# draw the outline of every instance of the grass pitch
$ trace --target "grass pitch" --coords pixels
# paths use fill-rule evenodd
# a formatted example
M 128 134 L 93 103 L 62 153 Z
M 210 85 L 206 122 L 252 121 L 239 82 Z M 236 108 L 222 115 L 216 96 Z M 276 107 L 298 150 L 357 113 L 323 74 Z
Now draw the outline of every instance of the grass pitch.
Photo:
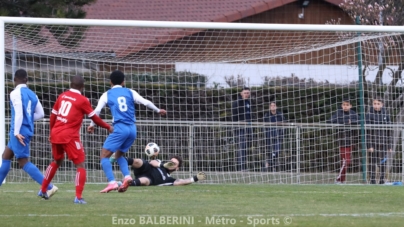
M 397 186 L 359 185 L 215 185 L 197 184 L 179 187 L 130 187 L 126 193 L 113 192 L 106 194 L 98 193 L 106 185 L 87 184 L 83 196 L 89 204 L 83 205 L 73 204 L 74 195 L 74 184 L 58 184 L 59 192 L 48 201 L 42 200 L 36 196 L 39 186 L 35 184 L 8 184 L 0 186 L 0 226 L 53 226 L 57 227 L 66 226 L 198 226 L 253 226 L 257 227 L 268 226 L 364 226 L 404 226 L 403 187 Z

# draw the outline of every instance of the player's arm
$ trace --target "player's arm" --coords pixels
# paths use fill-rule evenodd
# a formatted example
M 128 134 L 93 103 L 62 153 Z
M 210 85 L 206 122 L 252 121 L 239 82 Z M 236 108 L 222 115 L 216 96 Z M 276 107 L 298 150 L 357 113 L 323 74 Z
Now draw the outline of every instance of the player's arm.
M 156 159 L 154 160 L 149 161 L 149 164 L 156 168 L 161 167 L 161 164 L 164 162 L 159 161 L 161 160 Z
M 94 113 L 98 116 L 99 116 L 102 110 L 107 104 L 108 100 L 107 96 L 107 92 L 105 92 L 100 98 L 97 105 L 96 109 L 94 109 Z M 95 123 L 93 120 L 90 124 L 90 127 L 94 127 Z M 93 131 L 93 128 L 92 129 Z
M 14 109 L 14 135 L 19 141 L 23 146 L 25 146 L 25 142 L 24 141 L 25 137 L 19 133 L 22 125 L 23 119 L 23 108 L 21 94 L 17 92 L 12 92 L 10 95 L 10 99 Z
M 59 98 L 58 98 L 55 103 L 51 111 L 50 120 L 50 131 L 51 131 L 56 122 L 57 117 L 59 108 L 60 106 L 60 102 Z
M 206 174 L 203 172 L 199 172 L 198 174 L 188 179 L 176 179 L 173 184 L 175 186 L 179 186 L 191 184 L 195 182 L 201 181 L 206 179 Z
M 41 119 L 45 117 L 43 116 L 45 116 L 43 107 L 39 99 L 38 98 L 38 102 L 35 108 L 34 115 L 34 121 L 40 120 Z
M 135 91 L 133 90 L 131 90 L 134 100 L 134 102 L 138 104 L 142 104 L 148 108 L 151 109 L 157 113 L 158 113 L 163 116 L 166 114 L 166 110 L 162 109 L 160 109 L 157 107 L 150 101 L 144 98 Z
M 16 136 L 20 134 L 20 130 L 22 125 L 23 119 L 23 108 L 21 94 L 18 92 L 12 92 L 10 95 L 10 99 L 14 109 L 14 136 Z
M 96 113 L 96 111 L 92 109 L 91 105 L 88 99 L 86 98 L 83 106 L 82 107 L 85 114 L 87 114 L 88 117 L 91 118 L 94 123 L 99 126 L 103 128 L 107 129 L 111 132 L 113 131 L 113 127 L 108 124 L 101 119 Z M 102 110 L 102 107 L 101 108 Z
M 88 115 L 92 120 L 95 124 L 110 131 L 112 134 L 113 128 L 114 127 L 110 125 L 103 121 L 100 117 L 95 114 L 91 116 L 89 115 Z

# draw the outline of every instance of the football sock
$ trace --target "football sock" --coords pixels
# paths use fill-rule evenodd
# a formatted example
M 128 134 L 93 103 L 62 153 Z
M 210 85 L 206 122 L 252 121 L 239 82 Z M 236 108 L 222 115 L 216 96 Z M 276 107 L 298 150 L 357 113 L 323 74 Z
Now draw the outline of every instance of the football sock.
M 141 186 L 140 180 L 138 179 L 134 179 L 136 180 L 133 180 L 130 186 Z
M 2 163 L 2 164 L 0 168 L 0 186 L 1 186 L 8 173 L 10 169 L 11 164 L 11 160 L 4 160 L 3 158 Z
M 116 181 L 115 180 L 114 175 L 112 169 L 112 165 L 109 160 L 109 158 L 104 158 L 102 159 L 101 160 L 101 165 L 104 172 L 107 178 L 108 182 Z
M 121 157 L 117 159 L 117 162 L 124 177 L 128 176 L 129 175 L 130 177 L 130 173 L 128 167 L 128 162 L 125 158 L 121 156 Z
M 83 192 L 86 180 L 86 170 L 83 168 L 78 168 L 76 174 L 75 184 L 76 186 L 76 197 L 79 199 L 83 198 L 82 197 L 82 192 Z
M 42 192 L 46 192 L 46 191 L 51 189 L 53 187 L 50 183 L 52 180 L 55 174 L 56 173 L 59 166 L 54 162 L 51 162 L 51 163 L 47 168 L 45 172 L 45 173 L 42 184 L 41 190 Z
M 38 184 L 42 185 L 43 181 L 44 178 L 42 174 L 36 166 L 30 162 L 28 162 L 24 165 L 23 169 L 26 173 L 30 175 L 32 179 L 34 179 Z M 50 189 L 54 186 L 50 184 L 49 183 L 48 189 Z

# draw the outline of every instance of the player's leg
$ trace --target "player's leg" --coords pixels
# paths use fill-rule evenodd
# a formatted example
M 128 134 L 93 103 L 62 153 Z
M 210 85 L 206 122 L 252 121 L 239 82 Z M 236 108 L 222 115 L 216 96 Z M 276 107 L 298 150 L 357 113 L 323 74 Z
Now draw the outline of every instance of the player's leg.
M 143 164 L 147 162 L 146 160 L 140 159 L 127 158 L 127 162 L 129 166 L 130 165 L 134 170 L 141 172 L 144 172 L 146 167 Z
M 83 198 L 82 195 L 85 185 L 86 180 L 85 157 L 85 152 L 82 144 L 79 138 L 74 138 L 76 139 L 72 139 L 69 143 L 65 144 L 63 144 L 63 149 L 66 153 L 69 159 L 70 160 L 74 163 L 76 167 L 75 188 L 76 193 L 74 201 L 74 203 L 79 204 L 86 204 L 86 202 Z
M 239 171 L 243 171 L 247 168 L 245 168 L 246 162 L 245 158 L 246 154 L 246 149 L 247 147 L 246 142 L 245 133 L 244 129 L 239 129 L 238 139 L 239 147 L 238 145 L 237 158 L 237 170 Z
M 129 186 L 149 186 L 150 184 L 150 179 L 147 177 L 140 177 L 135 179 L 134 179 Z
M 269 170 L 269 166 L 271 165 L 272 156 L 271 147 L 271 139 L 270 132 L 268 131 L 266 131 L 265 134 L 265 152 L 264 156 L 266 161 L 265 162 L 264 170 L 267 171 Z
M 117 124 L 115 125 L 114 126 L 114 132 L 110 134 L 104 142 L 100 157 L 102 167 L 110 183 L 114 181 L 115 181 L 112 170 L 112 165 L 109 160 L 109 159 L 114 152 L 115 154 L 115 158 L 118 163 L 118 159 L 121 159 L 122 153 L 118 152 L 117 152 L 121 147 L 124 142 L 127 138 L 130 132 L 128 131 L 127 127 L 123 124 Z
M 150 175 L 150 172 L 153 167 L 150 164 L 147 160 L 139 159 L 128 158 L 127 161 L 129 166 L 130 165 L 131 166 L 134 172 L 136 179 L 132 180 L 129 184 L 128 186 L 148 186 L 151 184 L 153 176 Z M 118 192 L 125 190 L 127 189 L 121 188 L 119 190 L 118 188 Z
M 128 168 L 128 161 L 121 154 L 126 153 L 134 142 L 136 138 L 137 133 L 135 125 L 132 125 L 126 128 L 127 132 L 127 136 L 128 135 L 126 139 L 123 143 L 120 148 L 117 152 L 117 162 L 124 177 L 124 179 L 121 186 L 119 187 L 118 192 L 125 192 L 129 186 L 133 181 Z
M 344 181 L 346 181 L 346 172 L 347 172 L 351 162 L 351 157 L 352 147 L 345 147 L 345 166 L 344 177 Z
M 109 159 L 113 153 L 115 153 L 119 148 L 122 143 L 122 139 L 126 139 L 126 135 L 123 134 L 119 123 L 114 126 L 114 132 L 109 135 L 105 141 L 102 148 L 100 156 L 100 163 L 103 170 L 107 178 L 108 182 L 108 186 L 99 192 L 103 193 L 107 193 L 113 190 L 117 190 L 118 189 L 118 185 L 115 179 L 112 168 L 112 165 Z
M 83 162 L 76 164 L 77 171 L 76 174 L 75 182 L 76 190 L 76 196 L 74 202 L 74 203 L 81 204 L 86 204 L 87 202 L 83 199 L 82 195 L 82 191 L 83 192 L 86 180 L 86 171 L 85 167 L 84 162 Z
M 371 152 L 369 152 L 369 164 L 370 180 L 370 184 L 376 184 L 376 168 L 377 158 L 375 153 L 377 152 L 375 151 Z
M 116 159 L 117 162 L 124 177 L 125 178 L 130 177 L 130 173 L 128 167 L 128 163 L 126 159 L 125 159 L 123 155 L 127 152 L 134 142 L 136 138 L 137 134 L 136 126 L 134 124 L 121 129 L 125 130 L 125 134 L 128 136 L 123 140 L 122 144 L 117 151 L 115 155 Z
M 107 178 L 108 182 L 108 183 L 107 187 L 100 191 L 100 193 L 107 193 L 114 190 L 117 190 L 119 186 L 115 179 L 112 168 L 112 164 L 109 160 L 109 158 L 113 153 L 113 152 L 104 148 L 102 148 L 100 159 L 101 159 L 101 166 Z M 106 141 L 107 142 L 109 137 L 108 137 Z M 110 136 L 112 135 L 111 133 Z
M 9 145 L 7 145 L 2 156 L 2 164 L 0 168 L 0 186 L 1 186 L 9 171 L 11 167 L 11 161 L 14 156 L 14 155 L 13 151 L 9 148 Z
M 378 158 L 379 162 L 378 164 L 380 167 L 380 179 L 379 184 L 384 184 L 385 182 L 385 177 L 386 165 L 387 159 L 386 152 L 382 151 L 378 151 Z
M 25 146 L 20 143 L 16 137 L 11 137 L 9 141 L 13 143 L 13 150 L 18 163 L 19 163 L 20 168 L 21 168 L 35 181 L 40 185 L 42 184 L 44 178 L 43 175 L 37 167 L 32 163 L 28 160 L 30 153 L 29 146 L 31 138 L 30 136 L 25 136 L 24 142 Z M 48 187 L 49 191 L 53 186 L 51 183 Z
M 345 147 L 339 147 L 340 155 L 340 164 L 341 162 L 340 170 L 339 174 L 337 178 L 336 183 L 343 183 L 345 180 L 345 167 L 346 163 L 345 162 L 346 159 L 345 154 Z
M 50 164 L 47 168 L 45 172 L 44 178 L 42 184 L 40 193 L 37 195 L 45 199 L 48 199 L 55 194 L 58 189 L 54 185 L 54 189 L 49 190 L 48 187 L 56 173 L 58 169 L 62 164 L 64 159 L 64 149 L 63 144 L 52 144 L 52 155 L 54 160 Z

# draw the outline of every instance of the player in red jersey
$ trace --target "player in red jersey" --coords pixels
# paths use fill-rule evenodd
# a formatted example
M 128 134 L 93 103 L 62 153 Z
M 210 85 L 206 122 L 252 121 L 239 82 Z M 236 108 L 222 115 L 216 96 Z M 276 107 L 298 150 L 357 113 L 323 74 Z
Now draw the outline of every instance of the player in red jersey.
M 52 153 L 54 160 L 47 168 L 42 185 L 40 196 L 45 199 L 49 199 L 46 190 L 48 185 L 54 176 L 58 168 L 63 163 L 65 152 L 70 160 L 75 164 L 77 171 L 75 180 L 76 190 L 76 196 L 74 203 L 82 204 L 86 203 L 82 197 L 82 194 L 86 179 L 86 171 L 84 166 L 85 156 L 84 150 L 81 142 L 79 133 L 82 123 L 84 114 L 88 115 L 96 124 L 112 132 L 113 128 L 96 115 L 88 99 L 80 93 L 84 87 L 84 79 L 80 76 L 77 75 L 71 78 L 71 89 L 61 94 L 54 105 L 52 111 L 50 118 L 50 141 L 52 145 Z

